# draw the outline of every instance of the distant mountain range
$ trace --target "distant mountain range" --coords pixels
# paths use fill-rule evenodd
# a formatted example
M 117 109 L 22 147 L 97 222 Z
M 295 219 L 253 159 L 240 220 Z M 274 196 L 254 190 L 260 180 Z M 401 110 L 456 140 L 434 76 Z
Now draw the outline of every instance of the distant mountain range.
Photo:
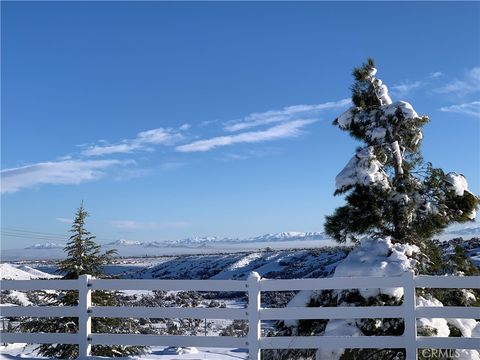
M 240 238 L 218 237 L 214 236 L 198 237 L 193 237 L 177 240 L 172 240 L 161 242 L 156 241 L 152 242 L 144 242 L 125 240 L 120 240 L 106 244 L 108 246 L 127 246 L 158 247 L 202 247 L 215 244 L 231 244 L 254 243 L 276 242 L 295 241 L 308 241 L 325 240 L 330 239 L 322 232 L 282 232 L 278 233 L 266 234 L 259 236 L 241 239 Z
M 279 233 L 267 234 L 248 239 L 248 241 L 257 242 L 263 242 L 284 241 L 297 241 L 320 240 L 324 240 L 331 239 L 323 232 L 281 232 Z
M 130 240 L 122 239 L 118 239 L 120 240 L 115 241 L 105 244 L 107 246 L 139 246 L 143 245 L 143 243 L 139 241 Z
M 25 248 L 26 249 L 36 249 L 40 250 L 57 249 L 63 249 L 65 246 L 65 244 L 53 243 L 44 243 L 42 244 L 38 243 L 33 245 L 32 245 Z
M 455 235 L 466 236 L 464 235 L 471 236 L 480 235 L 480 227 L 466 227 L 468 228 L 463 228 L 447 232 L 447 234 Z
M 215 237 L 196 237 L 170 241 L 165 242 L 164 245 L 171 246 L 205 246 L 211 244 L 216 244 L 220 243 L 225 244 L 259 243 L 292 241 L 308 241 L 325 240 L 330 239 L 322 232 L 282 232 L 278 233 L 271 233 L 249 238 L 239 239 L 241 238 Z
M 249 238 L 236 238 L 209 236 L 203 237 L 193 237 L 177 240 L 145 242 L 123 239 L 118 240 L 104 244 L 102 246 L 115 248 L 122 247 L 164 248 L 167 247 L 207 247 L 216 244 L 232 244 L 281 242 L 294 241 L 317 241 L 330 239 L 322 232 L 281 232 L 279 233 L 271 233 Z M 35 244 L 24 249 L 34 249 L 38 250 L 49 249 L 63 249 L 65 245 L 53 243 L 47 243 L 43 244 Z
M 176 248 L 206 248 L 216 245 L 225 245 L 267 243 L 296 242 L 307 241 L 313 241 L 332 240 L 323 232 L 281 232 L 277 233 L 271 233 L 249 238 L 236 238 L 211 236 L 199 237 L 193 237 L 177 240 L 144 242 L 132 240 L 122 239 L 104 244 L 105 247 L 118 248 L 130 247 L 133 248 L 163 248 L 167 247 Z M 442 238 L 455 236 L 474 237 L 480 235 L 480 227 L 467 227 L 446 232 L 441 236 Z M 42 250 L 55 249 L 63 249 L 65 245 L 56 243 L 47 243 L 43 244 L 35 244 L 24 249 Z

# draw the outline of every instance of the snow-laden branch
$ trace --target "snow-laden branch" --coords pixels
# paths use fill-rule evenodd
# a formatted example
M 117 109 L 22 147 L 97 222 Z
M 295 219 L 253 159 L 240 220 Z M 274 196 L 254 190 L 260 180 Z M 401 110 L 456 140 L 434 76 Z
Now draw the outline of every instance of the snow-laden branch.
M 399 145 L 398 141 L 395 141 L 391 143 L 392 152 L 394 160 L 394 164 L 396 175 L 403 175 L 404 172 L 402 167 L 403 161 L 402 153 Z
M 355 185 L 361 185 L 368 186 L 374 184 L 386 189 L 390 187 L 387 174 L 383 170 L 383 166 L 377 159 L 374 153 L 374 148 L 371 146 L 358 151 L 347 164 L 343 170 L 336 176 L 336 188 L 340 190 L 348 188 Z

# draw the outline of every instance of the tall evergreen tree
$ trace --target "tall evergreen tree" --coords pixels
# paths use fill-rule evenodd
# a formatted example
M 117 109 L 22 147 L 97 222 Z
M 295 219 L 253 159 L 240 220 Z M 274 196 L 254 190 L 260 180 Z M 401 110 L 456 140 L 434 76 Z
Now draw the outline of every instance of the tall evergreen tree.
M 347 240 L 357 240 L 359 236 L 391 236 L 393 242 L 414 243 L 419 244 L 440 232 L 452 223 L 474 220 L 479 202 L 479 198 L 470 192 L 464 176 L 453 172 L 447 173 L 423 160 L 420 150 L 421 141 L 423 137 L 422 128 L 429 120 L 428 116 L 419 116 L 410 103 L 402 101 L 392 102 L 388 94 L 387 87 L 375 76 L 377 71 L 373 59 L 368 59 L 367 63 L 353 71 L 355 82 L 352 88 L 352 101 L 354 105 L 335 120 L 334 124 L 364 144 L 336 178 L 336 195 L 345 194 L 347 204 L 336 209 L 333 215 L 327 216 L 325 226 L 326 233 L 341 243 Z
M 446 269 L 439 250 L 430 238 L 455 222 L 464 222 L 475 219 L 479 198 L 470 192 L 465 177 L 456 173 L 447 173 L 424 161 L 420 152 L 420 145 L 423 137 L 422 128 L 429 120 L 427 116 L 419 116 L 410 104 L 402 101 L 392 102 L 386 86 L 376 76 L 374 61 L 370 58 L 364 65 L 353 70 L 355 82 L 352 88 L 352 107 L 333 121 L 335 125 L 363 143 L 354 156 L 336 178 L 336 195 L 346 195 L 346 204 L 336 209 L 333 215 L 327 216 L 325 226 L 326 233 L 341 243 L 350 240 L 358 243 L 345 259 L 339 262 L 332 274 L 333 277 L 364 276 L 399 276 L 406 271 L 445 273 Z M 375 335 L 402 335 L 404 331 L 403 319 L 344 319 L 287 321 L 279 322 L 278 328 L 281 335 L 370 336 Z M 290 306 L 378 306 L 402 304 L 403 288 L 387 289 L 359 289 L 329 290 L 296 294 Z M 337 360 L 366 359 L 373 360 L 390 359 L 405 360 L 405 349 L 319 349 L 315 351 L 284 350 L 273 351 L 265 357 L 272 360 L 298 358 L 325 360 Z M 423 306 L 460 306 L 471 302 L 477 295 L 476 291 L 466 290 L 453 293 L 446 291 L 428 289 L 418 293 L 417 302 Z M 458 319 L 447 319 L 434 323 L 426 319 L 417 319 L 419 335 L 462 336 L 471 337 L 471 327 L 478 323 L 473 319 L 464 320 L 470 324 L 470 328 L 460 325 Z M 467 259 L 459 252 L 455 266 L 446 264 L 458 273 L 469 271 L 474 272 Z M 479 358 L 476 350 L 462 350 L 462 359 Z
M 101 247 L 95 242 L 95 238 L 85 227 L 85 220 L 88 214 L 85 210 L 82 202 L 76 213 L 70 232 L 72 233 L 65 248 L 67 257 L 58 263 L 58 273 L 63 275 L 63 279 L 77 279 L 80 275 L 89 274 L 95 277 L 107 277 L 103 269 L 116 253 L 114 249 L 101 254 Z M 78 318 L 62 317 L 64 318 L 34 318 L 21 323 L 20 329 L 25 332 L 74 333 L 78 331 Z M 101 318 L 93 317 L 92 322 L 92 331 L 99 333 L 140 333 L 140 326 L 137 320 L 117 318 Z M 147 348 L 142 346 L 98 345 L 92 345 L 92 355 L 114 357 L 144 354 Z M 47 357 L 63 359 L 73 359 L 78 357 L 78 345 L 70 344 L 42 344 L 37 349 L 39 354 Z M 48 299 L 49 305 L 60 306 L 78 306 L 78 291 L 63 291 L 55 294 L 43 293 L 44 297 Z M 123 304 L 119 292 L 93 291 L 92 296 L 92 302 L 94 306 L 119 306 Z

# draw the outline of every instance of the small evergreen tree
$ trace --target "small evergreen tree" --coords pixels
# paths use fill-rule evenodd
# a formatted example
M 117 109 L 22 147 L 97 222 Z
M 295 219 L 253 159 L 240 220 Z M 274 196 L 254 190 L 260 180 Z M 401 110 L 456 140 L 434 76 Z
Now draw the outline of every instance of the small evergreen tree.
M 464 222 L 475 219 L 475 210 L 479 202 L 479 198 L 469 191 L 465 177 L 456 173 L 445 173 L 442 169 L 434 168 L 432 164 L 424 161 L 420 151 L 420 146 L 423 135 L 421 129 L 429 120 L 428 116 L 419 116 L 410 104 L 402 101 L 392 102 L 388 94 L 387 87 L 375 76 L 377 71 L 373 59 L 368 59 L 367 63 L 353 71 L 355 82 L 352 88 L 352 101 L 354 106 L 333 121 L 338 127 L 364 143 L 347 165 L 337 176 L 335 195 L 346 194 L 347 204 L 336 209 L 333 215 L 327 216 L 325 226 L 326 233 L 341 243 L 347 240 L 357 240 L 359 236 L 391 236 L 393 242 L 414 243 L 419 244 L 437 234 L 454 222 Z
M 83 274 L 88 274 L 94 277 L 100 277 L 105 275 L 103 271 L 102 267 L 109 262 L 116 253 L 116 250 L 110 250 L 101 255 L 101 246 L 95 242 L 95 237 L 89 231 L 85 229 L 85 219 L 90 215 L 85 210 L 82 202 L 76 213 L 70 232 L 72 233 L 64 250 L 68 256 L 65 259 L 59 262 L 57 272 L 62 275 L 64 279 L 76 279 Z
M 88 215 L 83 206 L 83 201 L 76 213 L 70 232 L 72 233 L 64 250 L 67 254 L 66 258 L 58 263 L 58 273 L 63 275 L 63 279 L 77 279 L 80 275 L 89 274 L 95 277 L 106 277 L 103 268 L 112 258 L 116 254 L 116 250 L 110 250 L 102 254 L 100 246 L 95 242 L 95 238 L 85 227 L 85 220 Z M 27 320 L 20 325 L 20 329 L 25 332 L 68 333 L 74 333 L 78 331 L 78 318 L 62 317 L 64 318 L 36 318 Z M 140 326 L 138 322 L 132 319 L 110 318 L 101 318 L 93 317 L 92 322 L 92 331 L 99 333 L 140 333 Z M 114 357 L 144 354 L 147 348 L 142 346 L 98 345 L 92 345 L 92 355 Z M 73 359 L 78 357 L 78 345 L 70 344 L 42 344 L 37 349 L 39 354 L 48 357 L 63 359 Z M 44 297 L 48 300 L 49 305 L 60 306 L 78 306 L 78 291 L 63 291 L 55 294 L 43 293 Z M 92 303 L 96 306 L 118 306 L 123 304 L 119 292 L 93 291 L 92 296 Z

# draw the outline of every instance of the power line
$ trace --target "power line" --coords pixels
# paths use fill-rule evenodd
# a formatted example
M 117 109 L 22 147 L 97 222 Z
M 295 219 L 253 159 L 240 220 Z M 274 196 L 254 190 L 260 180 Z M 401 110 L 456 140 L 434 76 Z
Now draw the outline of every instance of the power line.
M 5 233 L 2 232 L 2 236 L 12 237 L 23 238 L 31 239 L 46 240 L 65 240 L 65 238 L 53 237 L 47 237 L 31 236 L 19 234 Z
M 43 240 L 50 240 L 65 241 L 69 239 L 70 235 L 66 234 L 51 233 L 18 229 L 6 227 L 2 227 L 1 232 L 2 236 L 11 237 L 30 239 Z M 117 239 L 100 237 L 96 237 L 96 239 L 106 241 L 115 241 L 119 239 Z
M 9 231 L 13 231 L 18 232 L 35 234 L 48 235 L 64 236 L 64 234 L 52 233 L 45 232 L 33 231 L 18 229 L 6 227 L 1 227 L 1 230 Z

